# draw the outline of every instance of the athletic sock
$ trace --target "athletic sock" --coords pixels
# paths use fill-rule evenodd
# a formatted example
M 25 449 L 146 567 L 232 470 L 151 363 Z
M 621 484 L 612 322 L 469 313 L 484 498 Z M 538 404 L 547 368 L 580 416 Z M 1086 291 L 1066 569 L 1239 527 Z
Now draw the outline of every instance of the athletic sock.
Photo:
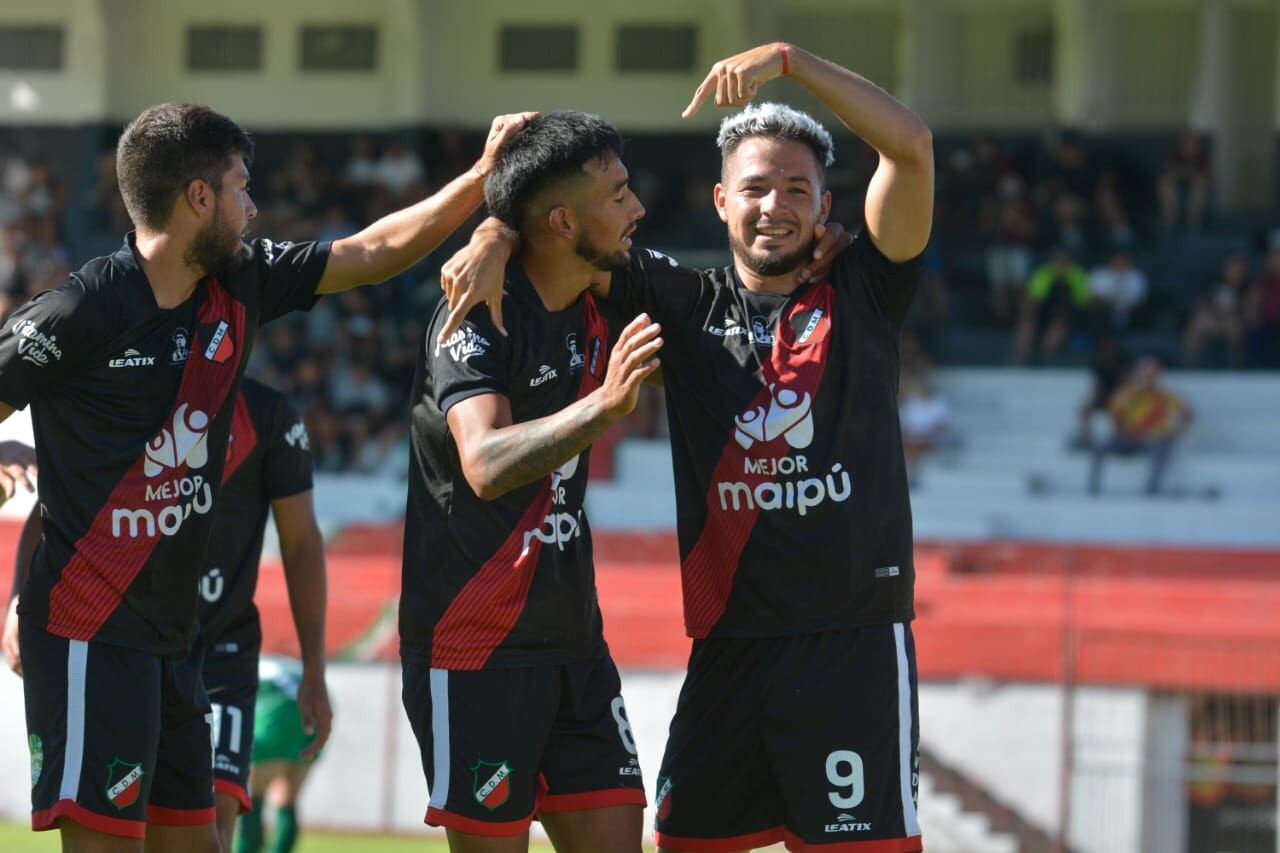
M 252 802 L 252 810 L 240 816 L 238 829 L 234 843 L 235 853 L 260 853 L 263 847 L 263 831 L 262 816 L 263 801 L 261 797 L 253 797 Z
M 294 807 L 281 807 L 276 813 L 275 831 L 272 847 L 272 853 L 290 853 L 295 847 L 298 835 L 297 815 Z

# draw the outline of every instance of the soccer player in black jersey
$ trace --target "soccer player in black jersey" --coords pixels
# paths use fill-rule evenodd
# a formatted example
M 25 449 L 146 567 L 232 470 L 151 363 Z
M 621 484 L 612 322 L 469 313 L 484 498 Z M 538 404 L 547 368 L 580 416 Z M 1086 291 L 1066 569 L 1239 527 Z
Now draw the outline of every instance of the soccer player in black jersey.
M 790 850 L 826 849 L 891 853 L 922 850 L 915 810 L 918 731 L 914 650 L 909 623 L 914 614 L 911 518 L 897 410 L 898 335 L 915 289 L 932 221 L 933 175 L 930 131 L 912 112 L 861 76 L 791 46 L 774 43 L 716 63 L 685 112 L 691 116 L 713 93 L 718 106 L 745 105 L 768 80 L 787 73 L 829 106 L 847 127 L 878 150 L 881 161 L 865 196 L 866 226 L 826 276 L 801 280 L 817 227 L 831 208 L 824 175 L 832 160 L 832 138 L 812 117 L 773 103 L 725 119 L 718 138 L 724 161 L 713 201 L 728 230 L 734 265 L 705 273 L 682 269 L 660 253 L 632 250 L 628 267 L 595 292 L 624 319 L 642 311 L 662 324 L 665 343 L 661 355 L 673 450 L 686 627 L 695 643 L 656 788 L 659 848 L 671 851 L 736 851 L 784 841 Z M 477 251 L 503 259 L 510 248 L 494 228 L 480 236 Z M 477 271 L 495 262 L 471 256 L 460 266 Z M 483 287 L 466 298 L 485 299 Z
M 242 239 L 256 211 L 248 190 L 252 142 L 232 120 L 204 106 L 167 104 L 147 109 L 125 129 L 117 150 L 117 171 L 124 202 L 136 229 L 115 254 L 91 261 L 58 288 L 38 295 L 9 318 L 0 334 L 0 420 L 31 403 L 38 461 L 43 535 L 19 600 L 21 649 L 33 784 L 33 829 L 60 828 L 64 845 L 79 850 L 141 850 L 144 833 L 149 850 L 217 851 L 207 701 L 196 659 L 187 655 L 196 631 L 197 590 L 233 419 L 237 389 L 259 325 L 289 311 L 309 308 L 318 296 L 385 279 L 416 263 L 480 205 L 483 179 L 497 146 L 524 123 L 525 115 L 495 119 L 481 161 L 434 196 L 374 223 L 351 237 L 329 243 L 286 244 Z
M 250 809 L 249 778 L 262 627 L 253 600 L 268 513 L 274 516 L 303 663 L 297 703 L 316 736 L 303 757 L 314 756 L 327 740 L 332 716 L 324 680 L 324 628 L 326 593 L 323 541 L 313 508 L 311 459 L 305 425 L 284 394 L 257 381 L 246 378 L 237 397 L 220 494 L 214 508 L 213 530 L 200 583 L 198 648 L 204 651 L 202 677 L 213 708 L 214 780 L 218 829 L 223 849 L 229 851 L 238 815 Z M 40 537 L 40 512 L 37 505 L 20 535 L 12 599 L 17 600 Z M 5 654 L 11 668 L 21 676 L 17 614 L 12 612 L 5 625 Z
M 504 335 L 479 308 L 443 341 L 437 338 L 448 314 L 445 302 L 438 307 L 418 363 L 412 400 L 412 445 L 400 619 L 405 709 L 416 734 L 431 795 L 425 822 L 446 828 L 452 850 L 493 852 L 527 850 L 529 822 L 537 815 L 561 853 L 640 851 L 644 797 L 635 744 L 620 691 L 620 679 L 605 644 L 596 594 L 590 533 L 583 507 L 591 442 L 635 405 L 640 382 L 657 367 L 659 328 L 639 316 L 619 332 L 608 327 L 587 288 L 600 269 L 625 261 L 632 231 L 644 211 L 628 186 L 618 133 L 597 117 L 576 113 L 553 113 L 533 119 L 504 149 L 504 157 L 485 182 L 489 211 L 525 234 L 521 251 L 505 271 L 506 304 L 515 320 Z

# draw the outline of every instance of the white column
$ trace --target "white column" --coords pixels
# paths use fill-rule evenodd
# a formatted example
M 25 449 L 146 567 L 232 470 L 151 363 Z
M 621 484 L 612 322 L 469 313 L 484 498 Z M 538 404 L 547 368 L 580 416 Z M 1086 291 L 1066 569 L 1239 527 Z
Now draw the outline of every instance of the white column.
M 936 129 L 954 119 L 954 106 L 958 93 L 957 86 L 958 41 L 956 34 L 960 15 L 944 0 L 907 0 L 903 4 L 903 18 L 900 30 L 899 61 L 900 99 L 914 109 L 928 123 Z
M 1082 129 L 1104 129 L 1112 112 L 1110 102 L 1111 82 L 1116 72 L 1114 65 L 1114 4 L 1105 0 L 1054 0 L 1055 53 L 1054 112 L 1056 122 L 1063 127 Z

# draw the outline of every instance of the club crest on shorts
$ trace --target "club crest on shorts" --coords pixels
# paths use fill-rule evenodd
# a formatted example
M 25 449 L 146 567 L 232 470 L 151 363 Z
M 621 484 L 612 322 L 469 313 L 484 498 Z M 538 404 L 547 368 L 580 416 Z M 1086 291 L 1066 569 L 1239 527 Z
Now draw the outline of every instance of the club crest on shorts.
M 509 798 L 511 769 L 506 761 L 495 763 L 480 761 L 472 768 L 474 780 L 473 795 L 479 804 L 492 811 L 506 803 Z
M 124 809 L 136 802 L 140 792 L 142 779 L 144 772 L 140 764 L 132 764 L 116 758 L 107 766 L 107 785 L 105 791 L 108 800 L 118 809 Z
M 29 734 L 28 742 L 30 757 L 31 784 L 34 788 L 42 773 L 44 758 L 43 746 L 41 737 L 37 734 Z
M 672 809 L 671 796 L 672 781 L 670 777 L 659 776 L 657 780 L 657 789 L 655 799 L 656 816 L 658 820 L 664 820 L 668 818 Z

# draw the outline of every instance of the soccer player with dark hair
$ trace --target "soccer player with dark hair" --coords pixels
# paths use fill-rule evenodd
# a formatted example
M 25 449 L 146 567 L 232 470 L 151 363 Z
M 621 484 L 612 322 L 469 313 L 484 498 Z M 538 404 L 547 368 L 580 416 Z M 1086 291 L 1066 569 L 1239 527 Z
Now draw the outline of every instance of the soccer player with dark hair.
M 478 165 L 425 201 L 384 217 L 353 236 L 329 243 L 279 243 L 242 239 L 256 213 L 248 188 L 253 142 L 234 121 L 202 105 L 166 104 L 146 109 L 121 135 L 116 161 L 122 195 L 135 228 L 115 254 L 90 261 L 61 286 L 37 296 L 11 316 L 0 335 L 0 420 L 31 403 L 37 452 L 43 535 L 19 599 L 20 639 L 33 784 L 33 829 L 60 829 L 65 847 L 78 850 L 142 850 L 192 851 L 217 851 L 207 697 L 201 683 L 199 657 L 187 655 L 196 632 L 197 592 L 216 498 L 223 478 L 238 389 L 259 325 L 294 309 L 308 310 L 318 296 L 396 276 L 438 245 L 480 205 L 483 179 L 498 145 L 525 123 L 525 115 L 497 118 Z
M 332 718 L 325 682 L 324 637 L 326 590 L 323 540 L 315 516 L 312 495 L 312 465 L 305 425 L 285 395 L 257 380 L 245 379 L 237 398 L 221 488 L 214 510 L 212 532 L 199 587 L 197 656 L 203 654 L 202 677 L 212 706 L 213 782 L 219 836 L 223 850 L 230 850 L 237 817 L 252 807 L 249 785 L 262 627 L 253 601 L 268 514 L 274 517 L 297 635 L 303 659 L 296 699 L 300 716 L 316 736 L 303 758 L 314 756 L 327 740 Z M 20 536 L 12 599 L 17 601 L 41 535 L 39 506 L 34 508 Z M 21 676 L 18 616 L 12 611 L 4 627 L 5 653 L 11 668 Z
M 691 115 L 713 95 L 718 106 L 745 105 L 766 81 L 788 74 L 831 108 L 847 128 L 877 149 L 881 161 L 866 193 L 865 227 L 826 275 L 804 282 L 802 272 L 831 204 L 824 173 L 833 160 L 831 136 L 810 116 L 773 103 L 750 108 L 723 121 L 718 138 L 724 161 L 714 203 L 728 229 L 733 265 L 704 273 L 683 269 L 658 252 L 633 250 L 627 266 L 594 292 L 622 318 L 642 313 L 661 323 L 665 343 L 660 353 L 672 442 L 686 630 L 695 641 L 657 784 L 657 837 L 661 850 L 734 852 L 784 841 L 791 850 L 921 851 L 915 807 L 918 733 L 912 617 L 914 579 L 910 506 L 897 406 L 898 337 L 916 286 L 932 220 L 933 166 L 930 131 L 911 111 L 861 76 L 789 45 L 772 43 L 716 63 L 684 115 Z M 453 271 L 468 277 L 506 256 L 511 239 L 488 227 Z M 492 279 L 473 293 L 467 281 L 448 291 L 476 302 L 492 292 Z
M 599 270 L 625 260 L 636 223 L 645 213 L 628 186 L 619 134 L 595 115 L 552 112 L 535 118 L 504 147 L 505 156 L 486 179 L 485 196 L 492 214 L 521 229 L 525 241 L 504 273 L 508 311 L 516 318 L 506 335 L 479 309 L 443 341 L 436 339 L 449 314 L 442 300 L 421 352 L 412 394 L 412 443 L 400 616 L 405 708 L 419 743 L 431 796 L 425 822 L 445 828 L 454 851 L 527 850 L 529 825 L 536 815 L 561 853 L 640 850 L 644 799 L 635 744 L 621 695 L 619 677 L 603 638 L 595 585 L 590 531 L 583 507 L 591 441 L 635 406 L 640 382 L 656 368 L 660 329 L 640 316 L 619 332 L 609 328 L 587 288 Z

